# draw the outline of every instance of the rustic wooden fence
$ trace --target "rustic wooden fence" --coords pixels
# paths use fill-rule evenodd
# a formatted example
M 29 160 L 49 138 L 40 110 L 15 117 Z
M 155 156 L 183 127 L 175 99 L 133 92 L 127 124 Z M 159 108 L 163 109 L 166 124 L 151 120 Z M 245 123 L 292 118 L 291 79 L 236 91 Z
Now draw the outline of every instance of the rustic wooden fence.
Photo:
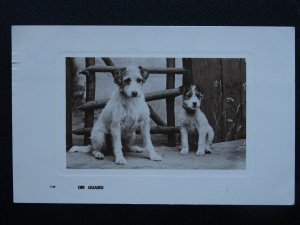
M 179 133 L 179 127 L 175 126 L 174 98 L 180 94 L 179 88 L 175 88 L 175 74 L 187 74 L 187 70 L 183 68 L 175 68 L 175 58 L 166 58 L 166 68 L 151 68 L 143 67 L 148 70 L 150 74 L 166 74 L 166 90 L 145 93 L 145 100 L 148 102 L 162 99 L 166 99 L 167 111 L 167 122 L 164 122 L 156 113 L 150 105 L 148 105 L 150 110 L 150 117 L 157 125 L 150 128 L 151 134 L 168 134 L 168 146 L 176 146 L 175 133 Z M 113 72 L 121 68 L 114 65 L 110 58 L 101 58 L 106 65 L 107 66 L 95 66 L 95 58 L 86 58 L 86 69 L 80 73 L 86 75 L 86 103 L 77 109 L 85 111 L 85 127 L 83 128 L 72 130 L 72 123 L 70 118 L 72 118 L 72 110 L 67 106 L 67 149 L 69 149 L 72 144 L 72 133 L 78 135 L 84 135 L 84 144 L 88 144 L 91 129 L 93 125 L 94 115 L 94 110 L 103 108 L 106 104 L 109 98 L 104 99 L 95 100 L 95 72 Z M 67 82 L 70 82 L 71 75 L 67 74 Z M 70 96 L 70 91 L 67 90 L 67 96 Z M 67 83 L 67 89 L 71 87 Z M 67 60 L 67 66 L 68 68 L 68 58 Z M 69 72 L 67 67 L 67 73 Z M 137 133 L 139 133 L 138 129 Z
M 146 68 L 150 74 L 166 74 L 166 90 L 145 93 L 145 99 L 147 102 L 162 99 L 166 99 L 167 122 L 164 122 L 149 104 L 151 119 L 158 125 L 151 127 L 150 132 L 153 134 L 164 134 L 168 135 L 168 146 L 175 146 L 176 142 L 175 137 L 175 133 L 179 133 L 179 127 L 175 126 L 174 98 L 180 94 L 179 88 L 175 88 L 175 75 L 179 74 L 183 75 L 182 80 L 183 85 L 193 83 L 201 85 L 204 89 L 205 97 L 203 100 L 203 109 L 210 123 L 213 127 L 216 133 L 215 142 L 225 141 L 246 138 L 246 92 L 245 88 L 246 80 L 246 67 L 244 59 L 199 59 L 183 58 L 183 68 L 175 68 L 175 58 L 166 58 L 166 68 Z M 94 115 L 94 110 L 103 108 L 109 99 L 105 99 L 95 100 L 95 96 L 96 72 L 113 72 L 121 67 L 115 67 L 110 58 L 101 58 L 107 66 L 95 66 L 95 58 L 85 58 L 86 69 L 80 72 L 86 76 L 86 103 L 77 109 L 84 111 L 85 115 L 85 127 L 72 130 L 72 108 L 70 104 L 72 77 L 70 73 L 71 69 L 70 58 L 66 58 L 67 88 L 66 126 L 67 150 L 72 147 L 72 134 L 80 135 L 84 135 L 84 144 L 88 144 L 91 129 L 93 125 Z

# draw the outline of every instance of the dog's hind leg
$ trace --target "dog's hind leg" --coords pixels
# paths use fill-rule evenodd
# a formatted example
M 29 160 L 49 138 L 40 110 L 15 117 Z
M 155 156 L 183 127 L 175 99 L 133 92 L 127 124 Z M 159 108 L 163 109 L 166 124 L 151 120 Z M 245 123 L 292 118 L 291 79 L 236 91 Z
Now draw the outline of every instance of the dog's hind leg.
M 144 151 L 144 148 L 140 148 L 142 147 L 132 145 L 134 142 L 136 137 L 136 133 L 134 131 L 129 137 L 128 136 L 124 142 L 123 146 L 125 149 L 125 150 L 136 153 L 140 153 Z
M 130 151 L 136 153 L 140 153 L 144 152 L 144 148 L 140 147 L 135 145 L 136 146 L 130 146 L 129 149 Z
M 90 139 L 92 144 L 92 152 L 91 150 L 92 156 L 93 154 L 96 159 L 104 159 L 104 155 L 101 151 L 101 150 L 105 144 L 105 129 L 102 129 L 101 126 L 95 126 L 92 130 Z

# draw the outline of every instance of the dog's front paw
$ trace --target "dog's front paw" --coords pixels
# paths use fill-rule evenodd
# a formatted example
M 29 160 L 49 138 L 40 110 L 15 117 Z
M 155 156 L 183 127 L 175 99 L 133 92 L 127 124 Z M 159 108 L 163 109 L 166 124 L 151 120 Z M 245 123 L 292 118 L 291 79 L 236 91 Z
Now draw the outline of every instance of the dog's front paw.
M 125 165 L 127 163 L 126 159 L 122 156 L 118 156 L 117 158 L 116 156 L 115 163 L 121 165 Z
M 96 159 L 98 159 L 103 160 L 104 158 L 104 154 L 98 151 L 93 151 L 92 153 Z
M 205 154 L 205 150 L 203 149 L 199 150 L 201 149 L 197 150 L 196 155 L 199 156 L 204 156 Z
M 150 159 L 154 161 L 161 161 L 162 159 L 162 157 L 158 154 L 155 152 L 154 152 L 150 154 Z
M 180 152 L 180 154 L 185 155 L 189 153 L 189 149 L 187 148 L 182 148 Z

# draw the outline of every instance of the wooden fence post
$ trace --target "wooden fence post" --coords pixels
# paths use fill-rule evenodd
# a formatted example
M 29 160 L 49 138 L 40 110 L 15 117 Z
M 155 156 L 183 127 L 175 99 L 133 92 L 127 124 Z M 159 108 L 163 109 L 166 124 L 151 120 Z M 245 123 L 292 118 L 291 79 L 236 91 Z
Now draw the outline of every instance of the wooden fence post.
M 170 126 L 175 126 L 175 120 L 174 103 L 175 101 L 174 97 L 168 97 L 170 98 L 166 98 L 167 117 L 167 125 Z M 173 73 L 167 73 L 166 80 L 166 89 L 171 89 L 175 88 L 175 74 Z M 174 133 L 170 133 L 172 134 L 168 134 L 168 145 L 171 146 L 176 146 L 176 138 Z M 166 59 L 167 67 L 175 68 L 175 58 L 168 58 Z
M 187 70 L 187 73 L 183 74 L 182 81 L 182 85 L 188 85 L 192 83 L 193 82 L 192 65 L 192 59 L 190 58 L 183 58 L 182 60 L 183 68 Z
M 73 145 L 72 140 L 72 107 L 73 83 L 72 73 L 73 69 L 73 61 L 72 63 L 73 58 L 67 57 L 66 60 L 66 150 L 68 151 L 72 146 Z
M 95 72 L 89 72 L 88 76 L 86 76 L 86 102 L 93 101 L 95 100 L 95 83 L 96 85 L 95 78 Z M 85 128 L 88 128 L 93 127 L 94 115 L 94 110 L 92 109 L 90 110 L 86 110 L 85 113 Z M 86 67 L 95 65 L 95 58 L 87 58 L 85 59 Z M 89 136 L 90 135 L 86 134 L 84 136 L 84 145 L 88 145 L 90 142 Z

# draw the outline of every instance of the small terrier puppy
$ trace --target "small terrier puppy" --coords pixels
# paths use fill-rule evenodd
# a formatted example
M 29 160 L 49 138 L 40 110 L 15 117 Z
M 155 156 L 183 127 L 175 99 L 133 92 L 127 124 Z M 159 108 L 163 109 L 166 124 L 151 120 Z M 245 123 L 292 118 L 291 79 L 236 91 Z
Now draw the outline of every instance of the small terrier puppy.
M 181 86 L 180 89 L 183 96 L 183 103 L 181 111 L 179 115 L 179 122 L 181 137 L 181 148 L 180 153 L 184 155 L 189 153 L 190 146 L 193 146 L 192 140 L 188 140 L 194 138 L 192 137 L 196 137 L 197 147 L 196 156 L 203 156 L 207 153 L 211 153 L 212 151 L 211 147 L 214 136 L 214 132 L 207 119 L 204 113 L 200 110 L 201 100 L 203 96 L 203 91 L 201 87 L 194 85 L 190 85 L 188 86 Z

